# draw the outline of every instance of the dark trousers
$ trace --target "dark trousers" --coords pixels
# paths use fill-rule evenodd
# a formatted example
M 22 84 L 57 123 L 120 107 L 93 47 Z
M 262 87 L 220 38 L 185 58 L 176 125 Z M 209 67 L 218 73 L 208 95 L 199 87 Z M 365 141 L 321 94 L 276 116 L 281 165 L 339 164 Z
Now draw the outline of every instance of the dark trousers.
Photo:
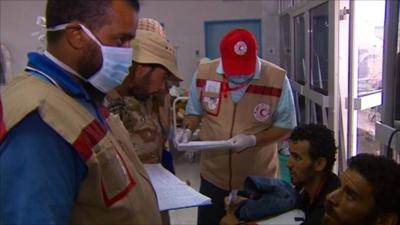
M 172 153 L 171 152 L 164 149 L 163 148 L 162 153 L 161 163 L 163 167 L 172 173 L 175 174 L 174 164 L 173 159 Z
M 219 188 L 201 177 L 200 192 L 201 193 L 211 198 L 213 204 L 211 205 L 198 207 L 198 214 L 197 225 L 218 225 L 220 221 L 225 214 L 226 213 L 225 209 L 224 198 L 229 195 L 229 191 L 224 190 Z

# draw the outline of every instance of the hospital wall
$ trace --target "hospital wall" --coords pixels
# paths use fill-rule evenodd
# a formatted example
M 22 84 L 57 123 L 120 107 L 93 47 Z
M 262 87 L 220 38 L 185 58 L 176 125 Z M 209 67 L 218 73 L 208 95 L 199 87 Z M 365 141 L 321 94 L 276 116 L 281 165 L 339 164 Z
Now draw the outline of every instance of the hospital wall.
M 185 88 L 189 87 L 192 76 L 196 69 L 198 60 L 205 56 L 205 48 L 204 21 L 217 21 L 247 19 L 262 19 L 263 57 L 273 62 L 278 63 L 279 55 L 278 47 L 279 43 L 279 31 L 278 27 L 279 19 L 278 1 L 264 0 L 145 0 L 141 2 L 140 17 L 149 17 L 154 18 L 162 22 L 165 26 L 167 31 L 168 39 L 178 47 L 178 66 L 185 79 L 181 86 Z M 0 0 L 0 41 L 10 49 L 12 56 L 12 71 L 14 74 L 22 69 L 26 63 L 26 52 L 39 49 L 44 45 L 36 37 L 32 37 L 32 33 L 42 30 L 36 23 L 36 17 L 40 15 L 44 15 L 45 0 Z M 198 49 L 199 54 L 195 54 Z
M 11 71 L 6 71 L 7 81 L 14 75 L 22 70 L 26 64 L 27 60 L 26 54 L 30 51 L 39 49 L 42 45 L 36 37 L 35 38 L 30 34 L 42 30 L 36 23 L 37 16 L 44 15 L 46 2 L 42 0 L 0 0 L 0 42 L 8 48 L 11 54 L 11 64 L 12 66 Z

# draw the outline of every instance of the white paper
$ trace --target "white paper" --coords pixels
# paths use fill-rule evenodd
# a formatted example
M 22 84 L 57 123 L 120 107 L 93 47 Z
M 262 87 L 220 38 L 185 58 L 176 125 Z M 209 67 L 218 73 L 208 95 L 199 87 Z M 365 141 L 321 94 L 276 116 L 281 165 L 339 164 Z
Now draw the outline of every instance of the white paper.
M 210 150 L 223 149 L 227 149 L 232 147 L 232 142 L 227 140 L 224 140 L 220 141 L 193 141 L 186 143 L 181 143 L 177 144 L 177 150 L 180 151 L 193 151 Z
M 184 182 L 179 179 L 159 164 L 144 164 L 144 168 L 145 168 L 150 178 L 157 195 L 158 203 L 160 211 L 192 207 L 196 207 L 202 205 L 206 205 L 211 204 L 211 199 L 206 196 L 199 193 L 189 186 Z

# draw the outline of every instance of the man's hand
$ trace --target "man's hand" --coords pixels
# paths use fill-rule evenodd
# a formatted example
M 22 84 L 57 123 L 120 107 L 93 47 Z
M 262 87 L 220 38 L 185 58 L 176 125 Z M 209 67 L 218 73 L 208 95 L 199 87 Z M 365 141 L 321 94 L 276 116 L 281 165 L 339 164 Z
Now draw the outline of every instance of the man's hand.
M 238 208 L 241 204 L 241 202 L 247 200 L 247 198 L 239 196 L 237 196 L 232 200 L 231 198 L 231 202 L 228 197 L 228 196 L 224 198 L 225 207 L 226 211 L 226 215 L 221 219 L 220 224 L 221 225 L 236 225 L 241 224 L 239 220 L 235 215 L 235 213 Z
M 232 145 L 231 149 L 237 152 L 243 151 L 244 150 L 249 147 L 252 147 L 256 145 L 256 139 L 255 135 L 251 135 L 239 134 L 228 140 L 232 143 Z
M 176 134 L 175 139 L 176 143 L 185 143 L 189 142 L 192 136 L 192 131 L 190 129 L 186 128 L 184 129 L 179 129 Z
M 241 224 L 237 217 L 236 217 L 234 213 L 228 213 L 220 220 L 219 225 L 236 225 Z

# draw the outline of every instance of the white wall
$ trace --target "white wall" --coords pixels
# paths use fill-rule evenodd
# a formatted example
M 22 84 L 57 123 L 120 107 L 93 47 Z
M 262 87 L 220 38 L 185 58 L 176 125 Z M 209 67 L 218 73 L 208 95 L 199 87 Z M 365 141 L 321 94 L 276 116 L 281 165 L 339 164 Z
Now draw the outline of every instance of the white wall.
M 262 22 L 263 44 L 263 51 L 264 51 L 263 55 L 264 59 L 270 61 L 279 65 L 279 45 L 280 41 L 279 23 L 280 19 L 279 10 L 279 0 L 267 0 L 263 1 L 262 10 Z
M 164 23 L 167 33 L 168 39 L 174 44 L 178 46 L 178 67 L 185 79 L 180 86 L 188 87 L 190 83 L 192 76 L 196 69 L 198 59 L 204 57 L 205 53 L 204 21 L 228 20 L 247 19 L 262 19 L 262 29 L 264 46 L 262 55 L 269 60 L 274 62 L 278 62 L 277 51 L 279 42 L 275 35 L 279 35 L 278 28 L 278 1 L 263 0 L 152 0 L 150 1 L 142 1 L 142 8 L 140 14 L 141 17 L 148 17 L 156 19 Z M 267 54 L 268 50 L 272 47 L 277 50 L 272 54 Z M 200 56 L 196 56 L 196 50 L 199 50 Z M 269 27 L 273 27 L 273 32 Z
M 11 73 L 7 73 L 7 80 L 9 80 L 10 76 L 14 75 L 22 70 L 26 64 L 27 60 L 26 54 L 30 51 L 35 50 L 41 46 L 39 40 L 31 36 L 31 33 L 41 30 L 41 29 L 36 23 L 37 16 L 44 15 L 46 1 L 42 0 L 0 0 L 0 42 L 8 47 L 11 53 L 11 57 L 12 69 Z
M 164 23 L 167 31 L 167 36 L 172 43 L 178 46 L 178 66 L 185 80 L 182 84 L 183 87 L 188 87 L 192 76 L 196 68 L 198 59 L 204 56 L 205 47 L 204 46 L 204 21 L 226 20 L 249 19 L 262 19 L 263 47 L 263 57 L 273 62 L 278 62 L 279 25 L 278 12 L 278 1 L 266 0 L 150 0 L 142 0 L 140 17 L 149 17 L 154 18 Z M 40 44 L 37 38 L 30 37 L 32 33 L 41 29 L 35 22 L 38 15 L 44 15 L 45 0 L 0 0 L 0 41 L 6 45 L 11 51 L 13 58 L 13 73 L 20 71 L 26 65 L 26 52 L 39 48 Z M 196 56 L 195 51 L 199 49 L 200 55 Z

